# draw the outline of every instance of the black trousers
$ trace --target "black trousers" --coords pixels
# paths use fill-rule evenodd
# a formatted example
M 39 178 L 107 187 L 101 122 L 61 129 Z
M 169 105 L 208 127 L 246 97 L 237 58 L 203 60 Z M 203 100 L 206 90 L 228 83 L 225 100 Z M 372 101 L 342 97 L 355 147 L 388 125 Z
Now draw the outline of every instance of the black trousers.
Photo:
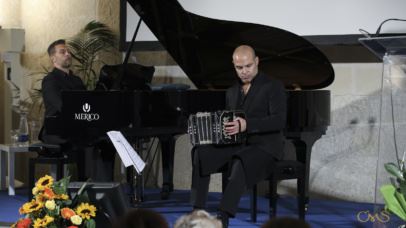
M 234 216 L 237 210 L 240 199 L 242 195 L 246 189 L 246 184 L 244 171 L 242 163 L 239 158 L 233 158 L 232 150 L 227 150 L 223 152 L 228 154 L 229 159 L 225 159 L 222 165 L 218 167 L 218 171 L 223 171 L 228 174 L 227 183 L 224 189 L 223 196 L 219 206 L 219 210 L 225 211 L 232 216 Z M 196 150 L 193 154 L 192 189 L 191 192 L 191 203 L 194 208 L 205 208 L 206 204 L 209 187 L 210 179 L 210 174 L 201 174 L 201 164 L 198 153 L 205 153 L 202 151 Z
M 192 174 L 191 203 L 194 208 L 205 208 L 208 194 L 210 179 L 210 174 L 221 172 L 226 173 L 227 179 L 226 186 L 223 186 L 223 196 L 219 205 L 219 209 L 228 213 L 229 215 L 234 216 L 238 208 L 238 204 L 243 193 L 254 184 L 266 178 L 271 172 L 275 160 L 273 156 L 261 150 L 254 146 L 228 146 L 224 147 L 206 146 L 194 148 L 192 152 L 192 163 L 193 169 Z

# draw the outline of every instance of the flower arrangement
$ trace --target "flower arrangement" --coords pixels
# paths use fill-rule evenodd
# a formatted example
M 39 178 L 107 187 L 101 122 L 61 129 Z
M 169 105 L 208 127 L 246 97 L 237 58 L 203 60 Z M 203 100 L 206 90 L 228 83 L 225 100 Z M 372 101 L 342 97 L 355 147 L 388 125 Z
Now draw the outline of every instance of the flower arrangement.
M 22 228 L 35 227 L 33 228 L 42 227 L 58 228 L 61 227 L 76 228 L 83 227 L 92 228 L 96 226 L 94 219 L 96 215 L 96 207 L 88 203 L 88 199 L 81 194 L 82 187 L 75 198 L 72 201 L 67 194 L 67 185 L 68 187 L 70 177 L 66 177 L 60 180 L 55 182 L 51 176 L 46 175 L 39 179 L 32 190 L 33 198 L 30 202 L 24 203 L 18 212 L 26 217 L 18 220 L 12 227 Z

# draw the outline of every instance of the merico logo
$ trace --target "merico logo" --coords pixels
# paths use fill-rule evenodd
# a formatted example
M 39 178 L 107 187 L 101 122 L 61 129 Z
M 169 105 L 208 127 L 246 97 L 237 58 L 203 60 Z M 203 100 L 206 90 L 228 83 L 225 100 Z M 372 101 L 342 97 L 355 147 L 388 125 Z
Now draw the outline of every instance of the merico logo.
M 91 108 L 90 104 L 86 103 L 82 106 L 83 113 L 75 113 L 75 120 L 85 120 L 90 122 L 91 121 L 95 120 L 99 120 L 100 117 L 98 113 L 90 113 L 91 109 Z
M 89 104 L 87 103 L 85 103 L 82 107 L 83 111 L 87 113 L 89 112 L 91 108 Z

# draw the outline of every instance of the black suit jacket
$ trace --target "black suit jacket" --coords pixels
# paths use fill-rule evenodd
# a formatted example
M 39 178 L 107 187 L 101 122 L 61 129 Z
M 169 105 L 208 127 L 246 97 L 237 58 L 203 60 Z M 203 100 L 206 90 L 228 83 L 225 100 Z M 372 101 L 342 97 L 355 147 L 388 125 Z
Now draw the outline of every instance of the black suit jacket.
M 283 149 L 284 139 L 282 131 L 284 129 L 286 122 L 286 111 L 287 107 L 286 93 L 283 84 L 279 81 L 271 78 L 260 71 L 251 83 L 251 86 L 243 104 L 243 110 L 245 113 L 247 125 L 247 145 L 253 145 L 269 153 L 277 159 L 282 159 L 283 155 Z M 238 98 L 241 90 L 241 83 L 237 83 L 228 89 L 226 95 L 226 109 L 233 110 L 237 109 L 239 100 Z
M 45 108 L 45 112 L 44 125 L 41 131 L 39 139 L 47 143 L 56 144 L 61 144 L 66 142 L 66 140 L 61 138 L 58 134 L 53 131 L 60 129 L 60 123 L 58 118 L 57 118 L 61 111 L 62 105 L 62 98 L 61 93 L 62 91 L 77 90 L 86 90 L 86 88 L 82 81 L 79 77 L 72 74 L 72 71 L 68 74 L 56 68 L 54 68 L 48 75 L 43 78 L 42 83 L 42 95 Z
M 73 75 L 72 73 L 68 74 L 56 68 L 54 68 L 48 75 L 43 78 L 42 83 L 42 94 L 45 107 L 45 117 L 54 116 L 59 114 L 61 110 L 62 106 L 62 100 L 61 93 L 62 91 L 77 90 L 87 90 L 83 83 L 81 79 L 77 76 Z

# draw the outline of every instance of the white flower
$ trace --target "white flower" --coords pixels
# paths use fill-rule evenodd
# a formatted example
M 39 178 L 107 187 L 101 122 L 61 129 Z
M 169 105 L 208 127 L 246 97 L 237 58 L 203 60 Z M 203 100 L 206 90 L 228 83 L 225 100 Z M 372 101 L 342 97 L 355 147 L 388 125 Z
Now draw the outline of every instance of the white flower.
M 56 206 L 55 201 L 53 200 L 47 200 L 45 204 L 45 207 L 50 210 L 54 210 Z
M 75 225 L 80 225 L 82 223 L 82 219 L 79 215 L 75 215 L 70 218 L 71 222 Z

